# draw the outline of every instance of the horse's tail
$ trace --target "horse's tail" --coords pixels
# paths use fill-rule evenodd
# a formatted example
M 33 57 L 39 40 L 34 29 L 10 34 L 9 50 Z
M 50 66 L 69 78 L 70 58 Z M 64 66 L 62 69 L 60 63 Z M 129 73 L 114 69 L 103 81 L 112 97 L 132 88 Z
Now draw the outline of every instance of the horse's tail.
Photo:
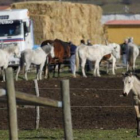
M 80 70 L 79 69 L 79 48 L 76 49 L 75 59 L 75 63 L 76 71 Z
M 22 71 L 24 66 L 25 60 L 25 53 L 23 52 L 21 53 L 20 62 L 20 67 Z

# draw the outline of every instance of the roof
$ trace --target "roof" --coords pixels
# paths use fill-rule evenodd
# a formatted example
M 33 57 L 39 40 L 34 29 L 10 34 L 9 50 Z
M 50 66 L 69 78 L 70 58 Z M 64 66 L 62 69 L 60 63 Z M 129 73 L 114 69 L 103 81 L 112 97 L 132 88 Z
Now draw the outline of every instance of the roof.
M 140 25 L 140 20 L 112 20 L 107 22 L 106 21 L 105 25 Z

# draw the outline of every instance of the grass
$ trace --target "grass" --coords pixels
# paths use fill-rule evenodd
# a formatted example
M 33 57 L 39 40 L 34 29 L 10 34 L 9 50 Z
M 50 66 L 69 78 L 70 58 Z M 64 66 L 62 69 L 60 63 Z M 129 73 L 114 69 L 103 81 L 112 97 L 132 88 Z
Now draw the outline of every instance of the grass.
M 132 129 L 126 129 L 108 130 L 95 130 L 97 129 L 87 130 L 80 129 L 78 130 L 74 130 L 73 133 L 74 140 L 137 140 L 138 138 L 136 136 L 136 130 Z M 19 140 L 64 140 L 64 134 L 63 130 L 57 129 L 41 129 L 37 130 L 25 130 L 19 131 Z M 0 133 L 0 140 L 7 140 L 9 139 L 8 132 L 7 130 L 1 130 Z

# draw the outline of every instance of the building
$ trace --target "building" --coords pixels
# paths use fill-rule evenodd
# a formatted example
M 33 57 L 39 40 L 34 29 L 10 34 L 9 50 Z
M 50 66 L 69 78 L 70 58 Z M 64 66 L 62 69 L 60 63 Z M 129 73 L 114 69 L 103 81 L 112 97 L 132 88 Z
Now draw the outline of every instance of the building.
M 125 40 L 123 39 L 125 39 L 129 37 L 133 37 L 134 39 L 134 43 L 138 45 L 140 45 L 140 20 L 113 20 L 106 22 L 105 25 L 107 33 L 109 43 L 110 42 L 114 42 L 120 44 Z

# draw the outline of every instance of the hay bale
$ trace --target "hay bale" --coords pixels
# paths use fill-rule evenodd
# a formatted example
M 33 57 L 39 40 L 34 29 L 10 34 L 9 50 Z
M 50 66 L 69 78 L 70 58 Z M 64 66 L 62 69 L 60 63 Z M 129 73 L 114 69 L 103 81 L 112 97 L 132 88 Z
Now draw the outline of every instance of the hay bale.
M 31 2 L 27 2 L 13 3 L 12 6 L 13 9 L 22 9 L 26 8 L 29 10 L 31 18 L 32 19 L 34 23 L 35 43 L 39 44 L 44 40 L 49 39 L 53 39 L 57 38 L 61 39 L 65 41 L 72 41 L 76 44 L 78 45 L 79 44 L 81 39 L 91 39 L 92 43 L 102 43 L 104 42 L 103 37 L 104 31 L 103 33 L 103 28 L 100 21 L 101 20 L 102 12 L 101 8 L 99 6 L 84 4 L 73 3 L 67 2 L 62 2 L 62 3 L 54 1 L 45 2 L 45 1 L 36 2 L 30 1 Z

